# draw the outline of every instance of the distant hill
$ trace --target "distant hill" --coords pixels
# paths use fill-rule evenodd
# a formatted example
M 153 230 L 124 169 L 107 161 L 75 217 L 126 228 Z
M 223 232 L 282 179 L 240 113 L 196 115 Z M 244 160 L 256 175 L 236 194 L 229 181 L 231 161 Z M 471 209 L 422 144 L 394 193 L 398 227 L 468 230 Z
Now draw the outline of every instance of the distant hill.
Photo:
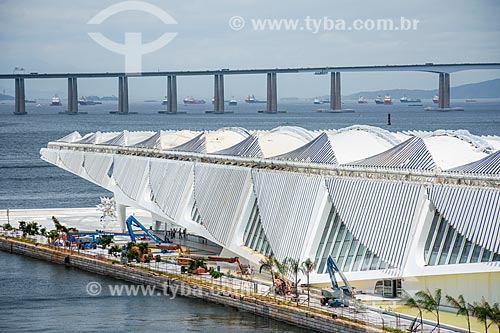
M 0 100 L 15 100 L 15 97 L 9 95 L 1 94 L 0 92 Z
M 451 98 L 459 99 L 474 98 L 500 98 L 500 79 L 491 80 L 477 83 L 468 84 L 454 87 L 451 87 Z M 391 89 L 393 90 L 364 91 L 342 97 L 346 99 L 358 99 L 360 95 L 369 99 L 373 99 L 380 95 L 380 96 L 389 95 L 395 98 L 399 98 L 403 96 L 418 98 L 430 99 L 437 94 L 437 89 L 432 90 L 406 89 Z

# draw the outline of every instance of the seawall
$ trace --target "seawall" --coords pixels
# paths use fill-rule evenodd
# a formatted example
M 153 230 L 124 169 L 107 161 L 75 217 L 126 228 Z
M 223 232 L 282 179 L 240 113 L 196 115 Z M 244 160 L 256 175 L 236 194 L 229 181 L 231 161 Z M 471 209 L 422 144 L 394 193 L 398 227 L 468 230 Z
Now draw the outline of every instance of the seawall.
M 161 290 L 166 286 L 172 289 L 189 288 L 199 291 L 189 295 L 211 302 L 231 307 L 257 315 L 269 318 L 307 329 L 322 332 L 352 333 L 357 332 L 382 332 L 382 330 L 364 325 L 333 318 L 324 314 L 309 311 L 299 308 L 282 304 L 278 304 L 250 296 L 231 291 L 221 291 L 215 292 L 212 285 L 198 283 L 180 277 L 171 276 L 106 260 L 83 255 L 78 253 L 53 249 L 44 246 L 18 241 L 10 238 L 0 237 L 0 250 L 11 253 L 23 255 L 42 260 L 72 267 L 126 281 L 134 284 L 151 285 Z

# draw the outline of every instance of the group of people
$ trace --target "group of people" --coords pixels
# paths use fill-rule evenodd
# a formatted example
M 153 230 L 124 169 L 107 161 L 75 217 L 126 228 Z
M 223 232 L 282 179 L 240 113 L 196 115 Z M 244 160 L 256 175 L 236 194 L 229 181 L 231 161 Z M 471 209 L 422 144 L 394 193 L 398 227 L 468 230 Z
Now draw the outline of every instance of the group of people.
M 186 239 L 187 237 L 187 229 L 185 228 L 182 230 L 180 227 L 178 230 L 174 228 L 169 229 L 171 230 L 165 230 L 164 238 L 165 240 L 166 241 L 171 238 L 173 239 L 176 238 L 177 235 L 179 239 Z

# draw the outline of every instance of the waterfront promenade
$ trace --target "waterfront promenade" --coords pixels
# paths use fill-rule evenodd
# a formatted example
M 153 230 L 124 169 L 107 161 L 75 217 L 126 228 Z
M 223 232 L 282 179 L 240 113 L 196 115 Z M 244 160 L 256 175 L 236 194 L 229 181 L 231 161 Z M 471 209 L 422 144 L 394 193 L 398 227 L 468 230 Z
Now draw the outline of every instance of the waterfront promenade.
M 360 302 L 347 308 L 331 308 L 321 306 L 319 300 L 320 290 L 312 287 L 311 307 L 307 307 L 305 288 L 301 288 L 298 306 L 291 296 L 274 296 L 270 291 L 270 284 L 265 275 L 256 274 L 250 277 L 242 277 L 235 274 L 236 268 L 229 264 L 221 265 L 221 269 L 226 275 L 220 279 L 214 280 L 208 275 L 191 275 L 181 274 L 181 267 L 175 263 L 175 259 L 158 263 L 135 263 L 122 268 L 126 270 L 123 277 L 107 271 L 107 265 L 119 266 L 120 258 L 107 254 L 106 250 L 99 249 L 84 251 L 73 249 L 66 250 L 52 247 L 51 249 L 45 248 L 34 249 L 33 251 L 49 251 L 58 255 L 51 254 L 51 258 L 60 258 L 62 264 L 66 257 L 70 256 L 70 263 L 76 262 L 72 257 L 85 258 L 91 261 L 90 266 L 84 265 L 78 268 L 115 277 L 138 284 L 151 284 L 151 280 L 143 279 L 142 274 L 152 274 L 156 277 L 165 277 L 188 284 L 197 291 L 204 286 L 209 291 L 217 290 L 226 292 L 222 298 L 204 293 L 197 294 L 192 292 L 180 296 L 199 297 L 218 303 L 230 296 L 232 306 L 266 316 L 254 309 L 254 311 L 241 304 L 249 301 L 255 305 L 257 301 L 278 307 L 282 313 L 297 312 L 302 313 L 306 318 L 318 316 L 325 317 L 329 325 L 344 325 L 344 319 L 349 324 L 362 322 L 369 325 L 365 331 L 370 331 L 374 328 L 392 327 L 404 331 L 410 326 L 412 318 L 402 315 L 389 312 L 383 309 L 367 306 Z M 98 215 L 93 217 L 91 208 L 80 209 L 15 210 L 10 212 L 11 223 L 15 226 L 17 221 L 22 218 L 27 220 L 50 221 L 53 213 L 59 213 L 57 217 L 68 222 L 78 222 L 81 229 L 92 230 L 99 221 Z M 441 332 L 464 332 L 459 329 L 454 329 L 445 325 L 441 327 Z M 429 321 L 424 327 L 423 332 L 431 332 L 435 326 Z M 19 232 L 10 231 L 3 234 L 15 238 L 21 236 Z M 46 243 L 45 237 L 38 236 L 33 240 L 39 243 Z M 359 295 L 365 300 L 373 301 L 377 298 L 366 295 Z M 5 211 L 1 211 L 2 216 L 1 223 L 5 223 Z M 88 220 L 84 220 L 85 213 L 89 213 Z M 280 320 L 287 320 L 278 316 L 272 318 Z M 30 246 L 25 243 L 18 243 L 24 246 Z M 194 242 L 190 240 L 190 245 L 193 246 Z M 231 270 L 234 274 L 226 274 Z M 134 212 L 140 216 L 140 211 Z M 267 314 L 272 317 L 272 311 Z M 58 263 L 58 259 L 52 260 Z M 330 330 L 326 326 L 325 331 Z M 6 246 L 1 247 L 5 250 Z

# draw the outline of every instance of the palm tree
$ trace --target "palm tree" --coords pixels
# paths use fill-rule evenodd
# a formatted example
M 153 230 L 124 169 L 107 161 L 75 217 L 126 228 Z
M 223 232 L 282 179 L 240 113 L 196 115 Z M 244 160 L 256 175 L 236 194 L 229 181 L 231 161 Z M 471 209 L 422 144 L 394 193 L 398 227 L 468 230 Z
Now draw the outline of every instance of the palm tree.
M 467 320 L 468 328 L 468 332 L 470 333 L 471 332 L 470 323 L 470 311 L 471 307 L 465 301 L 463 295 L 459 295 L 456 299 L 451 296 L 447 295 L 446 294 L 446 299 L 457 311 L 457 315 L 461 315 L 466 316 Z
M 272 255 L 269 257 L 265 257 L 265 259 L 261 259 L 259 262 L 260 266 L 259 271 L 261 274 L 263 270 L 269 272 L 271 276 L 271 280 L 272 286 L 271 288 L 273 291 L 274 296 L 276 296 L 275 290 L 274 277 L 274 270 L 276 261 L 273 257 Z
M 438 332 L 440 332 L 440 319 L 439 308 L 441 301 L 441 289 L 437 288 L 435 291 L 434 295 L 427 289 L 424 291 L 419 291 L 415 294 L 417 303 L 426 311 L 433 313 L 435 312 L 437 323 L 436 327 Z
M 500 333 L 500 307 L 499 303 L 494 303 L 492 307 L 491 305 L 490 312 L 491 310 L 490 318 L 493 324 L 497 325 L 499 333 Z
M 490 319 L 492 314 L 492 310 L 488 302 L 487 303 L 483 296 L 481 303 L 474 302 L 473 306 L 472 307 L 472 315 L 477 318 L 480 322 L 484 323 L 485 331 L 485 333 L 487 333 L 489 328 L 491 324 L 492 323 L 488 324 L 488 319 Z
M 310 274 L 311 273 L 315 270 L 316 266 L 316 264 L 309 258 L 308 258 L 303 262 L 301 264 L 301 272 L 306 275 L 307 282 L 307 286 L 308 298 L 307 297 L 308 303 L 308 308 L 310 305 L 310 286 L 309 282 Z
M 298 294 L 298 273 L 300 269 L 300 267 L 299 260 L 297 259 L 290 258 L 286 258 L 285 261 L 288 267 L 288 269 L 294 276 L 295 295 L 297 304 L 297 306 L 299 301 Z
M 408 293 L 404 292 L 404 294 L 403 298 L 405 302 L 405 305 L 409 307 L 418 309 L 419 313 L 420 321 L 420 326 L 422 333 L 423 331 L 423 322 L 422 309 L 416 299 L 410 296 Z M 416 317 L 412 324 L 412 327 L 416 321 L 418 317 Z M 413 329 L 410 331 L 414 331 Z

